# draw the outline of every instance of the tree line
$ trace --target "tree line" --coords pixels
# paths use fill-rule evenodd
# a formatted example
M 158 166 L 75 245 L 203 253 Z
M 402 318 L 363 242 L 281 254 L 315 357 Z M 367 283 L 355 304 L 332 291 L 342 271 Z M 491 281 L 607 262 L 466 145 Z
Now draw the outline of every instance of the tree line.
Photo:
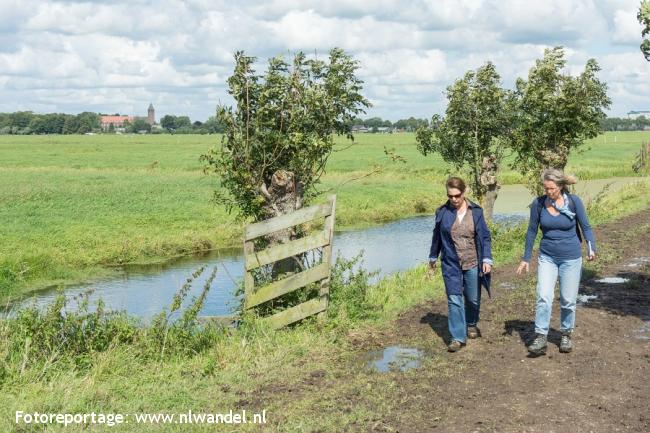
M 0 134 L 13 134 L 18 135 L 41 134 L 81 134 L 99 130 L 100 126 L 100 121 L 97 113 L 85 112 L 75 115 L 59 113 L 37 114 L 30 111 L 22 111 L 11 113 L 0 113 Z
M 605 131 L 634 131 L 645 130 L 646 128 L 650 128 L 650 118 L 642 115 L 633 119 L 629 118 L 607 117 L 601 121 L 601 128 Z
M 424 119 L 416 118 L 411 116 L 407 119 L 403 119 L 393 122 L 389 120 L 385 120 L 379 117 L 374 117 L 363 119 L 356 117 L 349 124 L 353 127 L 357 127 L 361 126 L 367 128 L 368 130 L 376 132 L 378 128 L 386 127 L 402 131 L 413 132 L 417 130 L 418 128 L 429 125 L 428 119 Z
M 110 125 L 106 131 L 102 131 L 100 118 L 103 114 L 91 112 L 85 112 L 78 114 L 52 113 L 40 114 L 29 111 L 20 111 L 11 113 L 0 113 L 0 134 L 25 135 L 64 134 L 79 134 L 104 132 L 111 133 L 116 131 L 115 125 Z M 192 122 L 188 116 L 164 115 L 160 122 L 160 128 L 154 128 L 143 118 L 137 118 L 130 122 L 125 122 L 123 129 L 128 133 L 138 133 L 142 131 L 149 133 L 201 134 L 223 133 L 226 126 L 213 115 L 204 122 L 198 121 Z
M 0 134 L 13 134 L 17 135 L 34 134 L 83 134 L 89 132 L 100 132 L 99 113 L 85 112 L 75 115 L 58 113 L 38 114 L 28 111 L 10 113 L 0 113 Z M 126 125 L 125 131 L 129 133 L 137 133 L 141 131 L 164 133 L 187 134 L 207 134 L 224 133 L 225 125 L 218 120 L 216 116 L 212 116 L 204 122 L 198 121 L 193 121 L 187 116 L 164 115 L 160 121 L 161 130 L 152 130 L 151 126 L 143 119 L 137 119 L 132 123 Z M 413 132 L 422 127 L 429 127 L 429 119 L 411 117 L 393 122 L 377 117 L 362 119 L 357 117 L 347 123 L 352 127 L 362 126 L 372 131 L 382 127 L 386 127 L 401 131 Z M 642 116 L 633 119 L 614 117 L 607 117 L 601 120 L 600 124 L 603 131 L 636 131 L 650 128 L 650 117 Z

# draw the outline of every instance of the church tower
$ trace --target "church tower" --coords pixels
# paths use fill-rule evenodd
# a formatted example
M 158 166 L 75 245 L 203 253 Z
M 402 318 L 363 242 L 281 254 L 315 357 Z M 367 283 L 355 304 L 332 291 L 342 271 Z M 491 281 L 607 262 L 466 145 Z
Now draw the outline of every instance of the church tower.
M 148 108 L 147 124 L 148 122 L 150 125 L 154 125 L 155 123 L 155 110 L 151 102 Z

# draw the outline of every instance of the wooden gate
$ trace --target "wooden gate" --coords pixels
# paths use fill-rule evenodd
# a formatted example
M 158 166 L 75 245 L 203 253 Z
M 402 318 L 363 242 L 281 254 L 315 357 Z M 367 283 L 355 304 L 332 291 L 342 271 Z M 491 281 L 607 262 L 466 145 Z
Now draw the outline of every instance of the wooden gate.
M 245 308 L 250 309 L 261 304 L 314 283 L 320 282 L 319 295 L 305 302 L 265 318 L 273 328 L 277 329 L 326 310 L 329 298 L 329 284 L 332 255 L 332 242 L 335 214 L 336 196 L 332 195 L 327 203 L 300 209 L 292 213 L 249 225 L 245 230 L 244 243 L 245 265 Z M 322 261 L 317 265 L 256 289 L 252 271 L 258 268 L 317 248 L 322 248 Z M 324 217 L 324 228 L 302 238 L 282 244 L 271 246 L 259 251 L 254 251 L 254 239 L 285 229 L 316 220 Z

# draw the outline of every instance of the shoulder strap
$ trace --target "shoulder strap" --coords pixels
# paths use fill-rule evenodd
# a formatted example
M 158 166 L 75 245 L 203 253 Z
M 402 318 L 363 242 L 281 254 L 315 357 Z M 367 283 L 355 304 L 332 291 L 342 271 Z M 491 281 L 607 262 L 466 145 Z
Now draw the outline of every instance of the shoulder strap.
M 538 211 L 538 222 L 541 218 L 541 213 L 544 206 L 544 204 L 546 197 L 547 196 L 544 195 L 537 197 Z
M 567 193 L 567 198 L 568 196 L 569 200 L 568 206 L 570 211 L 576 213 L 575 197 L 573 194 Z M 582 239 L 583 239 L 579 224 L 577 218 L 577 214 L 576 217 L 576 232 L 579 242 L 582 243 Z

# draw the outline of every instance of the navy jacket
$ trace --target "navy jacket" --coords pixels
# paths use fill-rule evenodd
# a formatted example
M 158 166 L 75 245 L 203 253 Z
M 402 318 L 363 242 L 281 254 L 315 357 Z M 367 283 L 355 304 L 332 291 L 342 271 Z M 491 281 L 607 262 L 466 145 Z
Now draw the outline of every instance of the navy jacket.
M 457 216 L 457 210 L 448 202 L 436 210 L 435 223 L 429 257 L 430 261 L 435 260 L 441 255 L 441 267 L 447 295 L 461 295 L 463 290 L 462 279 L 462 271 L 451 234 L 451 229 Z M 484 275 L 481 270 L 484 258 L 492 261 L 490 232 L 485 221 L 482 208 L 476 204 L 467 200 L 472 211 L 475 229 L 475 238 L 479 267 L 479 282 L 487 291 L 490 296 L 490 273 Z

